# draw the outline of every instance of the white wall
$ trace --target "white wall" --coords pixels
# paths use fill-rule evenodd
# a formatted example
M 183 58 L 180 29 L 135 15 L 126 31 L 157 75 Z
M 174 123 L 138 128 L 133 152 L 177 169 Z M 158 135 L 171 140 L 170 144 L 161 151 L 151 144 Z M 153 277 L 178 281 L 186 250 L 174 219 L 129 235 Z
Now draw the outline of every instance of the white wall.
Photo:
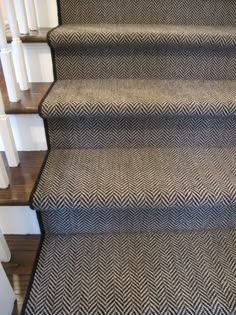
M 35 1 L 36 13 L 38 22 L 38 26 L 41 28 L 46 27 L 54 27 L 58 25 L 57 6 L 56 0 L 33 0 Z
M 34 151 L 47 150 L 47 146 L 44 126 L 43 121 L 37 114 L 28 114 L 22 115 L 16 114 L 18 115 L 9 115 L 9 119 L 11 124 L 16 145 L 18 151 Z M 0 136 L 0 151 L 4 151 L 4 147 Z
M 23 46 L 26 65 L 28 78 L 29 82 L 52 82 L 54 81 L 52 61 L 51 52 L 50 48 L 47 43 L 24 43 Z M 11 44 L 8 45 L 9 49 L 10 51 L 11 49 Z
M 32 211 L 28 206 L 1 206 L 0 209 L 0 224 L 3 234 L 40 234 L 40 230 L 37 218 L 36 213 L 33 209 Z
M 26 64 L 28 78 L 29 82 L 53 82 L 54 80 L 52 62 L 51 52 L 49 47 L 47 43 L 24 43 L 23 48 L 24 46 L 24 52 Z

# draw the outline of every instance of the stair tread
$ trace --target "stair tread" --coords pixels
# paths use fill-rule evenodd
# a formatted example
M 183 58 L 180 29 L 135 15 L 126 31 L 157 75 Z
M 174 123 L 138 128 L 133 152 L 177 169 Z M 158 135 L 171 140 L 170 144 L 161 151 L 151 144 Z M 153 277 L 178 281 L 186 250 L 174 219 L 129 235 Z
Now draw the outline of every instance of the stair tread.
M 0 189 L 0 206 L 16 206 L 29 205 L 29 198 L 41 166 L 46 155 L 46 151 L 19 151 L 20 165 L 17 167 L 8 167 L 6 158 L 5 153 L 3 156 L 7 171 L 9 176 L 10 184 L 7 189 Z
M 94 116 L 100 115 L 121 116 L 128 116 L 137 114 L 180 115 L 187 116 L 196 115 L 200 116 L 204 115 L 213 116 L 235 116 L 236 112 L 236 80 L 211 81 L 201 80 L 153 80 L 129 79 L 125 80 L 119 79 L 108 80 L 102 79 L 98 80 L 92 79 L 90 80 L 60 80 L 56 81 L 52 89 L 40 108 L 40 114 L 46 118 L 53 117 Z
M 87 45 L 110 44 L 124 44 L 131 43 L 140 45 L 143 44 L 159 44 L 182 45 L 193 46 L 216 47 L 236 47 L 236 27 L 232 26 L 212 26 L 190 25 L 146 24 L 72 24 L 61 25 L 50 33 L 49 38 L 52 45 L 58 47 L 58 46 L 77 45 L 82 44 Z
M 55 314 L 65 309 L 67 314 L 164 314 L 198 314 L 231 315 L 236 313 L 236 286 L 235 282 L 236 274 L 235 266 L 236 252 L 235 248 L 236 236 L 235 229 L 216 229 L 214 230 L 183 231 L 164 233 L 122 233 L 67 235 L 47 235 L 44 239 L 37 268 L 28 298 L 24 314 L 42 315 L 42 310 L 46 310 L 48 314 Z
M 114 209 L 133 209 L 182 208 L 191 207 L 197 210 L 202 206 L 214 207 L 234 205 L 236 201 L 236 172 L 235 168 L 236 158 L 236 148 L 196 148 L 183 147 L 175 148 L 141 147 L 137 148 L 84 149 L 71 150 L 65 149 L 54 149 L 50 151 L 49 156 L 33 198 L 33 207 L 37 210 L 43 211 L 56 210 L 91 210 L 96 209 L 97 213 L 101 209 L 105 210 Z

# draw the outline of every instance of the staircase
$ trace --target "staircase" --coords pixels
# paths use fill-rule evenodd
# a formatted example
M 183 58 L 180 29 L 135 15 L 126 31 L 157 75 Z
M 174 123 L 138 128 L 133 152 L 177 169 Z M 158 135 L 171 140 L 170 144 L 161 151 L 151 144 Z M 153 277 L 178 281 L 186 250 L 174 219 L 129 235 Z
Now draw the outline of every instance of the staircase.
M 109 314 L 206 315 L 236 315 L 236 62 L 236 2 L 229 0 L 159 0 L 131 0 L 127 1 L 115 0 L 58 0 L 61 25 L 49 33 L 48 38 L 52 51 L 56 81 L 40 106 L 39 113 L 44 120 L 48 139 L 49 151 L 31 198 L 31 207 L 37 211 L 43 230 L 43 236 L 32 281 L 23 311 L 25 315 Z

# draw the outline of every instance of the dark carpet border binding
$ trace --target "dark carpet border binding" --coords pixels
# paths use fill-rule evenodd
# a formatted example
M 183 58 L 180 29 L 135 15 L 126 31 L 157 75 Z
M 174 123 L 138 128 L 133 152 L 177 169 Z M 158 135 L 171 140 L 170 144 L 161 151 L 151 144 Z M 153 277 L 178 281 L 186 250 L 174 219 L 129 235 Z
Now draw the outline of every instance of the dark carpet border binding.
M 31 273 L 30 279 L 27 290 L 26 295 L 24 299 L 24 301 L 21 312 L 21 315 L 25 315 L 25 313 L 28 302 L 30 295 L 31 290 L 35 276 L 43 244 L 45 236 L 45 232 L 43 224 L 42 217 L 40 212 L 36 211 L 36 213 L 40 229 L 41 235 L 40 240 L 37 251 L 34 261 Z M 48 131 L 47 122 L 44 118 L 44 124 L 48 149 L 47 153 L 41 166 L 40 170 L 29 199 L 29 205 L 32 210 L 34 210 L 33 205 L 33 196 L 36 190 L 41 177 L 50 152 L 50 144 L 48 135 Z M 40 104 L 42 103 L 49 93 L 51 89 L 55 82 L 51 85 L 51 86 L 42 100 Z
M 33 188 L 30 195 L 29 201 L 29 205 L 32 210 L 34 210 L 33 203 L 33 197 L 36 190 L 39 182 L 41 178 L 43 170 L 47 161 L 50 151 L 51 146 L 50 145 L 49 135 L 48 130 L 48 124 L 46 119 L 43 119 L 45 131 L 46 137 L 47 146 L 48 148 L 47 153 L 45 157 L 41 166 L 40 170 Z M 39 112 L 41 107 L 41 106 L 45 99 L 47 97 L 55 83 L 54 81 L 49 89 L 41 101 L 39 107 Z
M 59 22 L 59 25 L 51 29 L 47 34 L 47 42 L 50 48 L 51 52 L 52 60 L 53 68 L 54 82 L 57 81 L 56 65 L 55 64 L 55 51 L 52 45 L 51 46 L 50 38 L 49 40 L 50 35 L 55 29 L 59 28 L 61 24 Z
M 51 50 L 51 52 L 53 68 L 54 81 L 44 96 L 41 100 L 38 107 L 38 112 L 39 116 L 43 119 L 46 137 L 47 144 L 48 150 L 41 167 L 37 178 L 32 191 L 30 195 L 29 201 L 29 205 L 32 210 L 34 210 L 33 203 L 33 197 L 36 190 L 39 182 L 41 178 L 43 170 L 47 161 L 49 153 L 51 148 L 48 130 L 48 126 L 47 119 L 43 118 L 41 115 L 41 108 L 44 101 L 47 97 L 52 89 L 54 85 L 57 80 L 57 77 L 55 65 L 55 55 L 54 50 L 50 43 L 49 37 L 51 32 L 55 30 L 58 26 L 49 31 L 47 35 L 47 41 Z

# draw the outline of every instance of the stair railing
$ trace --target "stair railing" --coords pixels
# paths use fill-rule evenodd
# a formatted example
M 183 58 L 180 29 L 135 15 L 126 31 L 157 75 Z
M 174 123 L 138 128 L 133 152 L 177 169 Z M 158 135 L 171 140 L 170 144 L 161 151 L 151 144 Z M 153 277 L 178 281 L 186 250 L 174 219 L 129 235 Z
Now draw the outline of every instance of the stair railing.
M 5 28 L 5 25 L 3 17 L 0 10 L 0 42 L 1 54 L 0 52 L 2 66 L 5 80 L 9 99 L 12 102 L 16 102 L 20 100 L 20 96 L 19 89 L 16 77 L 15 69 L 14 68 L 12 56 L 7 44 Z
M 29 89 L 29 86 L 22 42 L 20 38 L 19 24 L 22 32 L 27 33 L 31 30 L 37 29 L 37 22 L 34 4 L 34 0 L 4 0 L 5 7 L 12 37 L 11 48 L 12 46 L 12 56 L 7 41 L 5 27 L 5 22 L 0 11 L 0 37 L 1 61 L 9 99 L 12 102 L 16 102 L 20 100 L 20 93 L 19 88 L 24 91 Z M 5 113 L 2 95 L 0 90 L 0 133 L 6 154 L 7 160 L 10 167 L 15 167 L 19 165 L 19 157 L 14 140 L 13 135 L 8 116 Z M 5 188 L 9 186 L 9 181 L 2 157 L 0 154 L 0 187 Z
M 8 93 L 9 100 L 13 102 L 19 101 L 20 97 L 19 90 L 17 82 L 14 68 L 11 54 L 8 48 L 6 38 L 5 27 L 2 14 L 0 14 L 0 37 L 1 57 L 1 61 Z M 0 135 L 2 139 L 8 162 L 9 166 L 14 167 L 19 166 L 19 157 L 14 140 L 13 135 L 10 124 L 9 119 L 5 113 L 5 110 L 2 95 L 0 90 Z M 9 186 L 9 181 L 3 161 L 1 155 L 0 160 L 0 184 L 1 188 L 5 188 Z M 6 0 L 10 3 L 11 0 Z

